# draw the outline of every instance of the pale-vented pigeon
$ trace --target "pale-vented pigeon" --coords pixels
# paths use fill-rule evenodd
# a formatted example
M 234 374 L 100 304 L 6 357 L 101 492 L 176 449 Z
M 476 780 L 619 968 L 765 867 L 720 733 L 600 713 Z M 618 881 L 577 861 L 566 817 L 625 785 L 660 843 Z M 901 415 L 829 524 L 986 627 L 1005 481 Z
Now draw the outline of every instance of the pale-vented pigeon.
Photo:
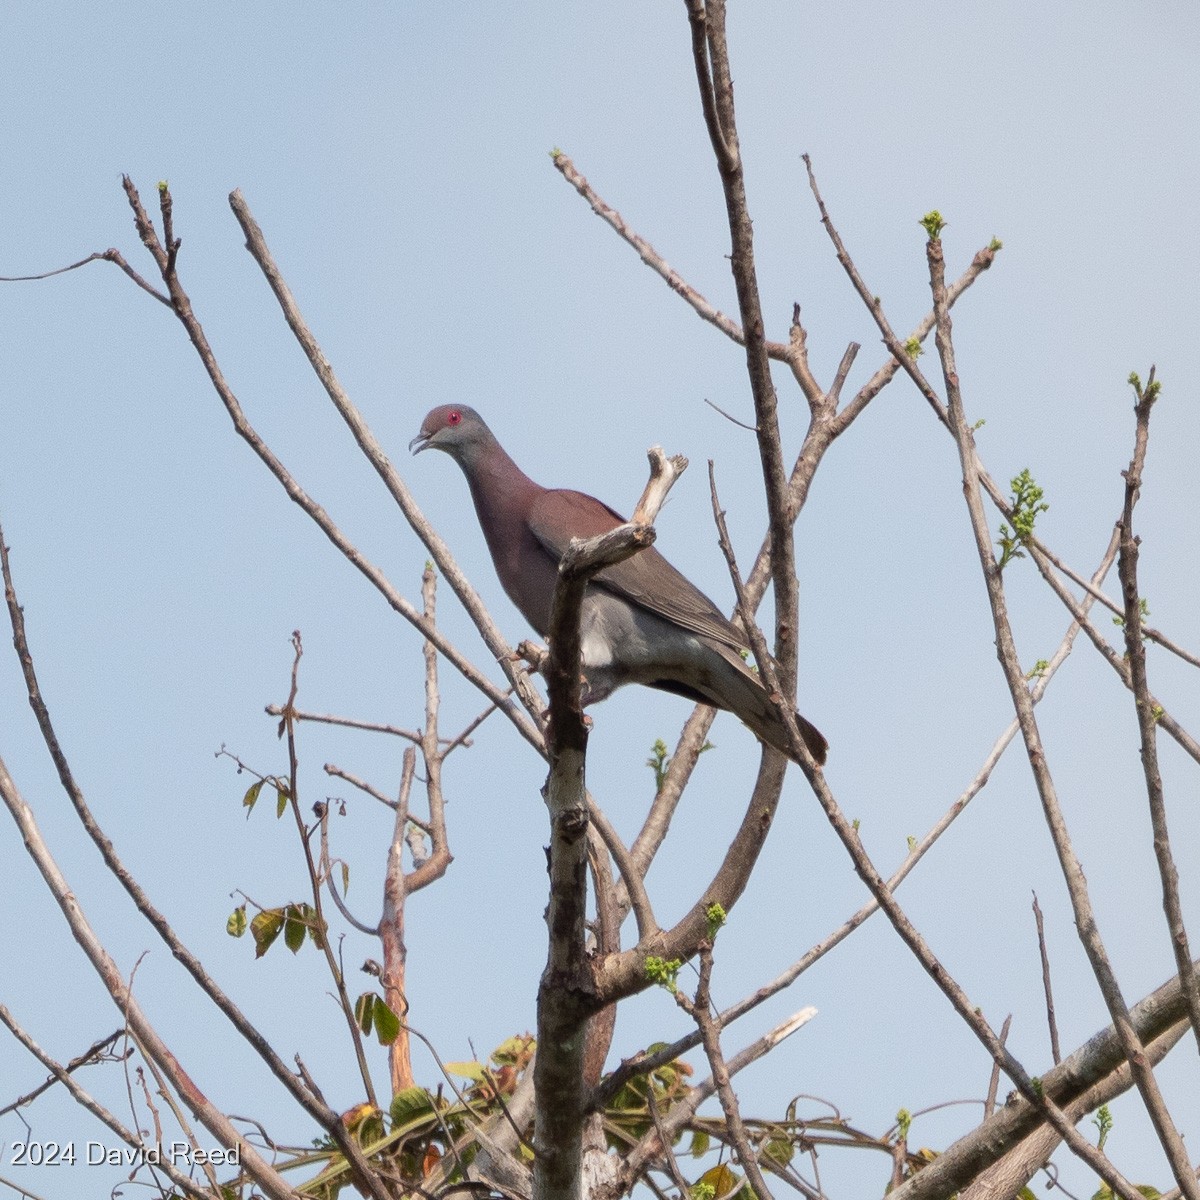
M 583 601 L 581 630 L 585 704 L 602 700 L 623 684 L 640 683 L 735 713 L 761 740 L 788 754 L 786 730 L 762 683 L 742 658 L 749 647 L 744 635 L 652 546 L 594 576 Z M 431 410 L 410 447 L 416 453 L 433 447 L 449 454 L 463 470 L 504 592 L 543 638 L 548 630 L 558 564 L 572 537 L 589 538 L 616 528 L 624 519 L 601 502 L 578 491 L 544 488 L 527 477 L 501 446 L 481 417 L 467 405 L 444 405 Z M 828 747 L 825 739 L 805 718 L 797 716 L 798 727 L 813 758 L 823 764 Z

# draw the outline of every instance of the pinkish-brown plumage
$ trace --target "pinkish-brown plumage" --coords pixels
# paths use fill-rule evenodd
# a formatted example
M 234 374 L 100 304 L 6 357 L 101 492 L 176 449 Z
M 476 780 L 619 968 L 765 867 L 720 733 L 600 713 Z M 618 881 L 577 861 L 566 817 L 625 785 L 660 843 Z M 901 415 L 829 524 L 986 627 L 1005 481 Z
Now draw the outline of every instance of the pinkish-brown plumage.
M 713 603 L 652 547 L 596 575 L 585 594 L 581 625 L 586 703 L 598 702 L 626 683 L 639 683 L 733 712 L 764 742 L 790 755 L 785 725 L 756 674 L 746 664 L 747 640 Z M 589 538 L 623 524 L 623 517 L 596 499 L 578 491 L 542 488 L 522 472 L 475 410 L 463 405 L 444 405 L 431 410 L 410 447 L 416 452 L 434 447 L 448 453 L 463 469 L 496 571 L 507 595 L 539 634 L 546 635 L 559 562 L 572 537 Z M 825 762 L 828 745 L 819 731 L 797 713 L 796 720 L 809 751 L 820 764 Z

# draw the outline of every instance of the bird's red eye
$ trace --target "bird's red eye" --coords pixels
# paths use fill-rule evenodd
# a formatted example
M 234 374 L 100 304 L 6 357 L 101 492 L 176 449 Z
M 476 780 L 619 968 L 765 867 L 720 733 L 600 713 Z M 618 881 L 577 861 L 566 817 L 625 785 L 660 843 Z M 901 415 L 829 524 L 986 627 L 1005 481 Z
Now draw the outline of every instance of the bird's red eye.
M 448 425 L 453 426 L 460 424 L 463 416 L 459 410 L 453 410 L 448 413 L 446 420 Z

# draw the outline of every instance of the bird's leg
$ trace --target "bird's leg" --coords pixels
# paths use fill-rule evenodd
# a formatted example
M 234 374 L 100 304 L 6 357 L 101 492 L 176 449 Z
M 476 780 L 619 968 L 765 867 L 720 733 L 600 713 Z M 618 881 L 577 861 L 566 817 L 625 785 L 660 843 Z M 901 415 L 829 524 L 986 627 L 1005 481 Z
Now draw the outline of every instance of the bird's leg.
M 580 676 L 581 687 L 580 696 L 580 704 L 581 710 L 597 698 L 592 694 L 586 673 L 581 671 Z M 585 712 L 581 712 L 581 719 L 586 728 L 591 729 L 593 726 L 592 718 Z
M 517 662 L 524 661 L 532 672 L 541 673 L 546 663 L 549 653 L 545 647 L 528 640 L 522 640 L 510 657 L 510 661 Z M 587 696 L 587 680 L 586 675 L 581 674 L 580 678 L 583 686 L 583 695 Z M 544 725 L 550 720 L 548 707 L 540 716 Z M 587 714 L 583 714 L 583 721 L 588 728 L 592 727 L 592 720 Z M 585 698 L 583 704 L 589 703 Z

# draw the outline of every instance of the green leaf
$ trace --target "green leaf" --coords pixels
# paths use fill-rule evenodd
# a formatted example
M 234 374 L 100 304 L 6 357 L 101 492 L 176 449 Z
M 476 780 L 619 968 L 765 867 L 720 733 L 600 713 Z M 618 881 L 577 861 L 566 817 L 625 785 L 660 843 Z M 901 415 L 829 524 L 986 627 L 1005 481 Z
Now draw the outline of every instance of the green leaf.
M 302 906 L 295 904 L 290 904 L 285 911 L 284 940 L 286 946 L 293 954 L 297 953 L 303 944 L 309 927 Z
M 278 909 L 269 909 L 259 912 L 250 923 L 250 929 L 256 945 L 256 958 L 260 958 L 265 954 L 284 928 L 284 916 L 282 911 Z
M 476 1061 L 464 1061 L 462 1062 L 449 1062 L 444 1064 L 444 1068 L 448 1073 L 468 1078 L 475 1082 L 483 1082 L 487 1076 L 484 1066 Z
M 534 1039 L 528 1034 L 509 1037 L 493 1050 L 490 1057 L 496 1063 L 500 1065 L 516 1065 L 522 1062 L 526 1062 L 535 1044 Z
M 742 1178 L 726 1165 L 722 1164 L 707 1170 L 691 1189 L 693 1197 L 708 1195 L 720 1197 L 736 1192 L 742 1182 Z
M 314 945 L 319 949 L 324 950 L 326 943 L 327 924 L 319 918 L 314 908 L 308 904 L 303 904 L 298 906 L 305 922 L 306 930 Z
M 252 810 L 257 801 L 265 780 L 259 779 L 252 784 L 247 790 L 243 798 L 243 805 L 248 811 Z
M 784 1133 L 778 1132 L 766 1140 L 764 1147 L 764 1154 L 772 1161 L 782 1166 L 789 1165 L 794 1155 L 794 1148 L 790 1139 Z
M 380 1045 L 391 1045 L 396 1039 L 400 1031 L 400 1019 L 381 998 L 377 996 L 374 1007 L 374 1019 L 376 1036 Z
M 242 904 L 233 910 L 227 921 L 226 930 L 229 935 L 236 938 L 242 937 L 245 933 L 247 928 L 246 905 Z
M 432 1097 L 426 1089 L 416 1086 L 412 1086 L 401 1090 L 394 1095 L 390 1107 L 391 1118 L 395 1125 L 402 1125 L 415 1119 L 431 1116 L 435 1111 Z
M 341 865 L 343 896 L 348 892 L 350 877 L 350 870 L 347 863 L 342 862 Z
M 277 819 L 282 817 L 286 810 L 290 794 L 288 787 L 284 784 L 276 782 L 277 796 L 276 813 Z
M 373 1025 L 375 1004 L 377 999 L 376 995 L 371 992 L 365 992 L 356 1000 L 354 1012 L 355 1020 L 363 1034 L 370 1035 Z
M 692 1136 L 690 1147 L 690 1152 L 693 1157 L 697 1158 L 702 1157 L 708 1152 L 711 1142 L 710 1136 L 702 1130 L 696 1130 Z

